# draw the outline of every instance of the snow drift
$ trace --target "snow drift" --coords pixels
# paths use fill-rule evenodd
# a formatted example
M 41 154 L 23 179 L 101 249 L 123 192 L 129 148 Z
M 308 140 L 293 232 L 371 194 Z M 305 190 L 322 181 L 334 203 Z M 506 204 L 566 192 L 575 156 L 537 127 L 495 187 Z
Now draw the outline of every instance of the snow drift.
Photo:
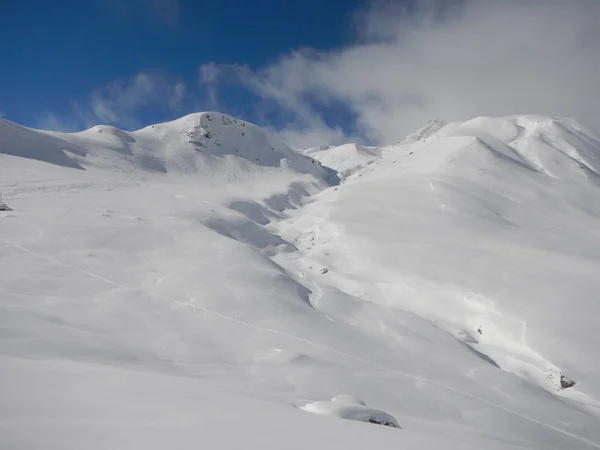
M 342 394 L 331 399 L 331 401 L 320 401 L 308 404 L 300 408 L 306 411 L 321 415 L 330 416 L 382 425 L 397 428 L 401 428 L 394 417 L 382 411 L 369 407 L 361 400 L 346 394 Z

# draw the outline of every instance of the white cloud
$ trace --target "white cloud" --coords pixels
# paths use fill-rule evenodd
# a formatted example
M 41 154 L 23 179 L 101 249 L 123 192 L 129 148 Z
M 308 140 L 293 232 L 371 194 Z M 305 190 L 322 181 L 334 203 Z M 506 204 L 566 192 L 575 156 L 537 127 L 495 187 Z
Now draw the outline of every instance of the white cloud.
M 198 70 L 199 80 L 200 84 L 209 84 L 218 81 L 223 71 L 224 65 L 219 65 L 215 63 L 206 63 L 208 64 L 201 65 Z
M 357 15 L 357 41 L 346 47 L 328 53 L 305 49 L 289 53 L 268 66 L 255 71 L 243 65 L 203 64 L 198 71 L 198 80 L 202 93 L 190 91 L 180 79 L 152 72 L 140 72 L 129 79 L 109 84 L 94 91 L 87 100 L 71 105 L 71 119 L 48 114 L 40 119 L 46 123 L 70 129 L 75 121 L 82 128 L 101 123 L 107 123 L 131 129 L 145 124 L 140 119 L 145 111 L 167 111 L 173 116 L 182 112 L 192 104 L 198 109 L 222 109 L 235 115 L 242 109 L 255 108 L 264 113 L 265 122 L 275 123 L 282 138 L 298 148 L 354 140 L 382 143 L 396 142 L 435 116 L 448 120 L 461 120 L 476 116 L 533 113 L 573 117 L 594 128 L 600 126 L 600 84 L 597 80 L 600 69 L 600 2 L 548 2 L 544 0 L 423 0 L 410 2 L 410 8 L 399 7 L 400 2 L 379 0 Z M 236 89 L 246 88 L 255 97 L 238 99 Z M 171 0 L 158 1 L 165 8 Z
M 213 63 L 208 63 L 200 66 L 198 70 L 198 81 L 200 86 L 204 91 L 206 95 L 206 104 L 209 109 L 218 109 L 219 100 L 218 99 L 218 90 L 219 84 L 223 81 L 222 76 L 225 65 L 220 65 Z
M 183 110 L 183 104 L 186 97 L 186 86 L 184 82 L 161 74 L 146 72 L 141 72 L 128 79 L 108 84 L 93 91 L 86 101 L 70 103 L 70 114 L 64 116 L 53 113 L 47 113 L 38 119 L 37 126 L 41 128 L 63 131 L 79 130 L 100 124 L 109 124 L 128 129 L 135 129 L 144 125 L 139 118 L 147 107 L 157 111 L 165 111 L 176 114 Z
M 167 100 L 167 106 L 173 110 L 177 110 L 181 108 L 184 99 L 186 95 L 186 86 L 183 81 L 179 81 L 173 86 L 172 91 Z
M 105 123 L 119 124 L 127 128 L 133 128 L 141 126 L 136 117 L 141 108 L 152 104 L 176 109 L 183 95 L 182 82 L 173 82 L 161 76 L 144 72 L 140 72 L 124 82 L 114 82 L 96 90 L 91 97 L 91 106 L 93 115 Z
M 47 113 L 37 119 L 35 127 L 40 129 L 64 132 L 71 132 L 80 130 L 80 126 L 79 121 L 68 118 L 59 118 L 56 114 L 52 113 Z
M 460 120 L 479 115 L 497 115 L 533 113 L 572 117 L 592 126 L 600 125 L 600 84 L 597 80 L 600 70 L 600 2 L 548 2 L 544 0 L 468 0 L 457 4 L 440 0 L 415 2 L 410 9 L 399 9 L 394 2 L 378 2 L 360 16 L 359 42 L 338 51 L 323 53 L 305 50 L 286 55 L 272 65 L 254 73 L 242 68 L 244 85 L 264 99 L 275 102 L 285 110 L 294 112 L 296 120 L 282 133 L 297 142 L 314 141 L 339 138 L 340 131 L 326 125 L 320 114 L 321 107 L 331 102 L 343 103 L 355 116 L 358 133 L 373 142 L 386 143 L 395 142 L 434 116 L 450 120 Z M 210 68 L 215 79 L 219 66 Z
M 255 74 L 246 65 L 230 64 L 218 64 L 211 62 L 200 65 L 198 69 L 198 83 L 203 95 L 202 107 L 216 110 L 223 109 L 229 109 L 223 103 L 219 95 L 221 91 L 225 91 L 233 87 L 245 86 L 250 88 L 250 83 L 254 80 Z
M 274 85 L 277 81 L 270 68 L 257 72 L 244 65 L 207 63 L 200 66 L 198 70 L 198 81 L 207 96 L 204 104 L 215 110 L 229 110 L 219 99 L 219 92 L 233 86 L 243 86 L 256 95 L 259 102 L 265 100 L 268 104 L 258 105 L 258 114 L 270 109 L 269 104 L 275 104 L 279 107 L 293 112 L 293 120 L 287 123 L 283 129 L 272 129 L 283 140 L 298 148 L 306 148 L 320 145 L 324 142 L 342 142 L 350 137 L 343 132 L 339 126 L 332 127 L 327 125 L 319 113 L 295 96 L 281 91 Z M 282 71 L 287 77 L 292 75 L 296 72 L 292 69 Z M 262 121 L 268 123 L 268 118 Z
M 283 141 L 287 143 L 294 148 L 299 149 L 306 149 L 319 146 L 358 140 L 358 138 L 345 134 L 340 127 L 331 128 L 324 125 L 320 126 L 316 125 L 312 125 L 307 127 L 285 127 L 282 129 L 273 129 L 272 131 Z

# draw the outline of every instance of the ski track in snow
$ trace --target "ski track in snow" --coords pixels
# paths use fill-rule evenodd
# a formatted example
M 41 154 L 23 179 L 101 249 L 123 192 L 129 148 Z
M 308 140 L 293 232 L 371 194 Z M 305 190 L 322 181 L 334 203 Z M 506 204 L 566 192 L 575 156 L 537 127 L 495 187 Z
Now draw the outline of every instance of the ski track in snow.
M 3 243 L 39 259 L 55 264 L 98 280 L 110 285 L 126 291 L 137 291 L 180 307 L 184 307 L 194 311 L 199 311 L 225 321 L 274 335 L 284 337 L 307 345 L 334 353 L 379 370 L 387 372 L 403 378 L 408 378 L 435 386 L 478 401 L 497 409 L 578 441 L 588 445 L 595 449 L 600 449 L 600 444 L 570 432 L 516 411 L 507 407 L 470 393 L 439 382 L 412 374 L 399 371 L 380 364 L 375 363 L 329 346 L 323 345 L 301 337 L 277 330 L 260 326 L 196 305 L 140 288 L 128 287 L 95 273 L 74 266 L 43 254 L 38 253 L 10 240 L 2 239 Z

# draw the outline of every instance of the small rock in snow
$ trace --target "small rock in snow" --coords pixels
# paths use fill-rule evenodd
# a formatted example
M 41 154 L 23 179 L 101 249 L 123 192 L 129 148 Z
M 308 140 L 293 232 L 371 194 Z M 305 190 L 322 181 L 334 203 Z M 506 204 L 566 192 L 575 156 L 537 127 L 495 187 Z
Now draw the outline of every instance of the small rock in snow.
M 575 385 L 575 382 L 569 379 L 562 374 L 561 373 L 560 380 L 560 385 L 562 389 L 566 389 L 571 387 Z

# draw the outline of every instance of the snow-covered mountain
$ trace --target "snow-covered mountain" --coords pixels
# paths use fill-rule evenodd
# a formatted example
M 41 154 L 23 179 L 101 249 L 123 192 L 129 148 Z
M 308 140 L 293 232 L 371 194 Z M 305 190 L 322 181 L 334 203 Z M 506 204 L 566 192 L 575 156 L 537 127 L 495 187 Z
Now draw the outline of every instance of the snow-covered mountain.
M 0 120 L 0 261 L 0 448 L 22 449 L 211 448 L 474 448 L 583 449 L 600 447 L 600 338 L 597 332 L 600 250 L 600 138 L 573 121 L 539 116 L 479 118 L 461 124 L 433 121 L 395 146 L 373 149 L 354 144 L 295 152 L 258 126 L 210 111 L 129 133 L 106 125 L 71 134 L 34 130 Z
M 109 126 L 97 126 L 79 133 L 68 134 L 28 129 L 4 120 L 0 123 L 0 143 L 3 148 L 2 153 L 29 158 L 67 167 L 95 168 L 134 172 L 164 173 L 175 172 L 181 173 L 200 172 L 209 176 L 221 172 L 231 173 L 253 171 L 266 167 L 274 167 L 312 175 L 317 178 L 326 178 L 328 171 L 311 158 L 304 157 L 256 126 L 220 113 L 209 112 L 192 114 L 171 122 L 154 125 L 134 132 L 128 132 Z
M 381 155 L 377 148 L 370 148 L 354 143 L 349 143 L 344 145 L 319 148 L 311 148 L 304 151 L 306 155 L 316 158 L 324 165 L 335 169 L 342 180 L 360 170 L 377 159 Z

